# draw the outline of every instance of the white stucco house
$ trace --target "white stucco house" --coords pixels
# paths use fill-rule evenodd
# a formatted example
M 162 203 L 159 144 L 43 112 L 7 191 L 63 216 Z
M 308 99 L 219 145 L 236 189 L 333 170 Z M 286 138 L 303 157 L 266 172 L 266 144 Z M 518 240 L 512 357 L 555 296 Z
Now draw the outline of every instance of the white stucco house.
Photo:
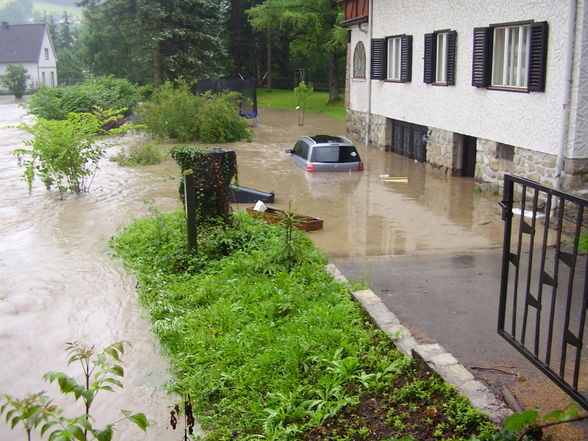
M 55 53 L 46 24 L 31 24 L 11 25 L 3 21 L 0 25 L 0 74 L 4 74 L 8 65 L 19 64 L 25 67 L 30 77 L 26 88 L 34 90 L 39 88 L 41 84 L 51 87 L 57 87 L 58 83 Z
M 472 176 L 478 181 L 500 187 L 504 173 L 519 175 L 556 188 L 579 191 L 588 189 L 588 0 L 337 0 L 345 6 L 345 19 L 340 25 L 349 29 L 346 99 L 348 131 L 355 139 L 368 145 L 414 158 L 457 176 Z

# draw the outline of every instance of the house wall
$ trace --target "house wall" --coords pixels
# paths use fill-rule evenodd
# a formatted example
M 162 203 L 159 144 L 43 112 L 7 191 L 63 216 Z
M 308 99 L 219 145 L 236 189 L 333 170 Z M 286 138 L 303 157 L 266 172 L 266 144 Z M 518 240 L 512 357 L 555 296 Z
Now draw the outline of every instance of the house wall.
M 41 49 L 39 56 L 38 69 L 39 69 L 38 78 L 38 82 L 43 82 L 43 77 L 42 73 L 45 72 L 45 79 L 44 84 L 49 87 L 57 87 L 57 81 L 56 58 L 54 50 L 47 32 L 45 32 Z M 51 72 L 54 76 L 54 80 L 53 85 L 51 82 Z M 48 55 L 47 59 L 45 56 L 45 49 L 47 49 Z
M 403 33 L 413 36 L 412 79 L 411 83 L 399 83 L 371 80 L 372 111 L 370 141 L 377 147 L 387 149 L 389 129 L 385 121 L 390 118 L 426 126 L 430 128 L 427 162 L 446 168 L 462 134 L 478 138 L 476 178 L 482 180 L 492 178 L 493 183 L 499 182 L 505 172 L 516 172 L 522 175 L 537 177 L 545 184 L 555 185 L 555 165 L 542 175 L 543 170 L 524 168 L 530 154 L 537 153 L 539 161 L 555 164 L 554 160 L 543 161 L 545 155 L 555 157 L 558 153 L 561 140 L 561 113 L 565 101 L 564 84 L 568 19 L 568 1 L 536 0 L 532 2 L 524 0 L 469 0 L 465 2 L 450 0 L 373 0 L 372 26 L 374 39 Z M 473 29 L 496 23 L 507 23 L 525 20 L 547 21 L 549 25 L 548 49 L 545 92 L 523 93 L 476 88 L 471 85 L 473 37 Z M 424 34 L 443 29 L 457 30 L 456 86 L 436 86 L 423 83 Z M 588 109 L 588 66 L 575 61 L 582 78 L 576 77 L 573 87 L 576 98 L 577 115 L 566 153 L 566 167 L 574 163 L 580 164 L 579 172 L 588 160 L 588 124 L 583 117 Z M 349 131 L 361 139 L 366 133 L 370 94 L 368 80 L 350 79 Z M 583 0 L 579 0 L 579 32 L 583 45 L 576 47 L 576 55 L 579 59 L 588 60 L 586 27 L 587 13 Z M 497 160 L 496 147 L 497 143 L 515 146 L 515 160 L 505 168 Z M 366 48 L 368 78 L 370 67 L 370 52 L 369 35 L 354 25 L 351 37 L 351 55 L 358 41 L 363 41 Z M 584 182 L 586 177 L 581 177 L 575 184 Z
M 18 63 L 26 69 L 30 78 L 27 82 L 27 89 L 38 89 L 42 83 L 49 87 L 57 87 L 58 84 L 55 53 L 51 42 L 47 32 L 45 32 L 38 62 L 28 62 Z M 9 64 L 16 64 L 14 63 L 0 63 L 0 75 L 6 73 L 6 69 Z M 48 57 L 45 59 L 45 48 L 48 48 Z M 43 73 L 45 73 L 45 79 L 43 82 Z M 52 84 L 52 73 L 54 80 Z

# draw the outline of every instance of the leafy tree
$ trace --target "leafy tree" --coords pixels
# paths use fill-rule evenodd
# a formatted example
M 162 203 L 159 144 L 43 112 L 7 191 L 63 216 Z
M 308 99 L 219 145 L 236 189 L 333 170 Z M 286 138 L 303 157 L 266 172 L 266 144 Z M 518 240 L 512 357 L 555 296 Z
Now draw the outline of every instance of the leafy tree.
M 11 92 L 13 93 L 16 98 L 22 98 L 26 90 L 26 83 L 30 76 L 22 65 L 12 64 L 7 66 L 5 75 L 0 75 L 0 83 L 5 87 Z
M 298 49 L 308 58 L 318 53 L 323 54 L 327 61 L 329 77 L 329 102 L 334 102 L 339 98 L 337 89 L 338 77 L 337 59 L 345 56 L 345 31 L 337 26 L 341 18 L 341 8 L 335 0 L 267 0 L 262 4 L 247 10 L 253 28 L 260 31 L 265 31 L 268 38 L 268 72 L 271 72 L 270 49 L 274 33 L 290 33 L 298 44 Z

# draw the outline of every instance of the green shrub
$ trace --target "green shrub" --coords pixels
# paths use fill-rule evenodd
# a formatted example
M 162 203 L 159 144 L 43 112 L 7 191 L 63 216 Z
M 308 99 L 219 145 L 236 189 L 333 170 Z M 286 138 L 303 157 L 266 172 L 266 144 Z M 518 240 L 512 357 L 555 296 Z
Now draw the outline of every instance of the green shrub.
M 105 134 L 119 132 L 120 128 L 111 132 L 101 129 L 106 124 L 121 117 L 117 111 L 105 111 L 96 113 L 69 113 L 67 120 L 47 120 L 39 117 L 33 125 L 22 124 L 17 127 L 34 135 L 33 139 L 24 142 L 30 149 L 25 148 L 15 150 L 20 166 L 24 167 L 23 178 L 28 182 L 30 192 L 35 178 L 40 178 L 48 190 L 56 186 L 62 196 L 68 192 L 82 193 L 88 192 L 98 167 L 98 163 L 104 154 L 104 142 L 99 143 L 98 134 Z
M 0 75 L 0 84 L 7 88 L 17 98 L 22 98 L 26 90 L 26 82 L 30 77 L 27 73 L 26 69 L 21 65 L 11 64 L 6 67 L 6 72 L 4 75 Z
M 142 104 L 138 112 L 142 118 L 142 122 L 150 133 L 159 138 L 173 138 L 181 142 L 198 141 L 214 143 L 215 142 L 229 142 L 244 139 L 251 139 L 251 132 L 248 127 L 247 121 L 238 116 L 237 101 L 238 95 L 234 93 L 215 95 L 208 93 L 199 96 L 192 94 L 187 84 L 179 82 L 175 86 L 168 82 L 153 92 L 150 100 Z
M 137 143 L 124 148 L 117 154 L 112 156 L 109 160 L 116 162 L 122 166 L 151 165 L 158 164 L 163 161 L 164 157 L 160 152 L 157 146 L 151 143 Z
M 27 106 L 28 112 L 44 119 L 55 120 L 65 120 L 70 112 L 81 113 L 90 113 L 97 107 L 104 110 L 111 109 L 124 109 L 123 116 L 129 115 L 142 97 L 138 88 L 127 80 L 110 76 L 94 78 L 77 85 L 57 88 L 43 88 L 34 95 Z

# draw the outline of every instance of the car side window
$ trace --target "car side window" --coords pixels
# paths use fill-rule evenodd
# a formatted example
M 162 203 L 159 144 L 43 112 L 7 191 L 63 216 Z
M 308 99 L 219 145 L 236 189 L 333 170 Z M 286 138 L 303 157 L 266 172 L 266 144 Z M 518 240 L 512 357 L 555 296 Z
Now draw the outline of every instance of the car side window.
M 301 149 L 300 156 L 304 159 L 308 159 L 309 146 L 306 142 L 302 141 L 301 142 Z

